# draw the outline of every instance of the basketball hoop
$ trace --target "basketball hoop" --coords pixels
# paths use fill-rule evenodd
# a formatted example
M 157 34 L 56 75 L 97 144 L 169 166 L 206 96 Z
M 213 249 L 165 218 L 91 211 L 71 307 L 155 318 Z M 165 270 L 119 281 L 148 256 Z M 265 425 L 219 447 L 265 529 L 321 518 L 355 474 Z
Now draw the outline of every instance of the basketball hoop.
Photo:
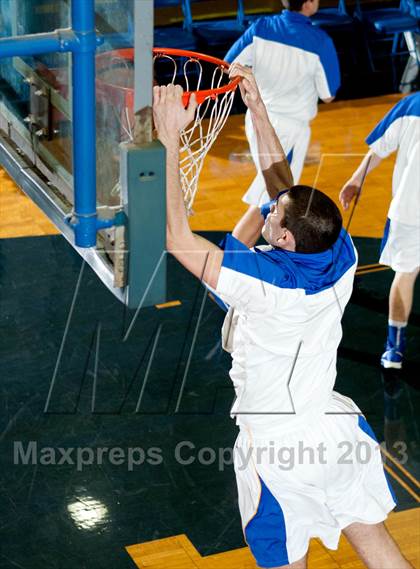
M 194 52 L 168 48 L 153 48 L 155 78 L 160 79 L 158 66 L 164 67 L 166 80 L 162 84 L 181 84 L 184 89 L 183 102 L 186 107 L 193 92 L 195 94 L 198 105 L 194 121 L 181 132 L 180 167 L 181 182 L 187 213 L 192 214 L 192 207 L 197 190 L 199 177 L 204 159 L 223 127 L 231 110 L 235 91 L 241 78 L 228 79 L 229 64 L 217 58 Z M 113 111 L 120 124 L 119 142 L 133 141 L 134 117 L 134 79 L 134 49 L 120 49 L 102 53 L 97 56 L 97 99 L 100 104 L 114 107 Z

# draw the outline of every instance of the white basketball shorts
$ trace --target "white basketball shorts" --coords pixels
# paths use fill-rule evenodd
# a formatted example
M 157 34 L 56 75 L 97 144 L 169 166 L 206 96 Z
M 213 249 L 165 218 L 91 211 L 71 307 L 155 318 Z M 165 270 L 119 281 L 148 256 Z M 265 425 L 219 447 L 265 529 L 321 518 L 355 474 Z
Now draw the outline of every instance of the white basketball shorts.
M 270 114 L 270 120 L 282 145 L 284 151 L 289 161 L 294 181 L 294 184 L 298 184 L 302 171 L 310 139 L 310 128 L 309 123 L 301 122 L 289 119 L 287 117 Z M 243 202 L 253 205 L 261 205 L 268 202 L 270 198 L 268 196 L 264 179 L 259 167 L 259 156 L 256 136 L 249 113 L 246 113 L 245 124 L 246 133 L 249 143 L 251 152 L 257 171 L 257 175 L 248 190 L 243 197 Z
M 381 249 L 380 263 L 389 266 L 396 272 L 400 272 L 411 273 L 420 267 L 420 227 L 403 224 L 394 220 L 388 219 L 385 228 Z
M 280 567 L 300 560 L 307 552 L 311 538 L 320 538 L 326 547 L 337 550 L 341 530 L 354 522 L 375 524 L 383 521 L 397 503 L 383 468 L 379 445 L 368 423 L 355 404 L 346 397 L 334 393 L 325 413 L 314 423 L 308 424 L 299 431 L 284 432 L 274 440 L 254 440 L 251 431 L 242 427 L 234 448 L 234 463 L 238 489 L 239 505 L 245 539 L 253 554 L 259 567 L 266 568 Z

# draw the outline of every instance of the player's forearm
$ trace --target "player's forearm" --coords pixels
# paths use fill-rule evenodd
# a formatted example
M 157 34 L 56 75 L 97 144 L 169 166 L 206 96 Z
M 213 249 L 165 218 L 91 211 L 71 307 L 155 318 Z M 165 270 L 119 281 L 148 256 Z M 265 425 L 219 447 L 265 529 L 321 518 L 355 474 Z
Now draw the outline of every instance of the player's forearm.
M 240 219 L 232 232 L 233 236 L 250 248 L 256 244 L 261 235 L 261 232 L 264 225 L 264 218 L 262 215 L 259 207 L 251 205 L 244 215 Z
M 166 170 L 167 192 L 167 246 L 168 250 L 178 247 L 180 243 L 185 243 L 185 239 L 192 234 L 188 222 L 181 186 L 179 164 L 179 139 L 175 139 L 166 145 Z
M 373 150 L 369 150 L 369 151 L 365 156 L 357 169 L 353 174 L 350 181 L 356 185 L 361 185 L 367 175 L 374 169 L 375 169 L 382 160 L 379 156 L 374 153 Z
M 198 278 L 209 284 L 212 288 L 216 288 L 222 260 L 223 252 L 215 245 L 204 238 L 192 232 L 189 226 L 188 220 L 181 187 L 179 164 L 179 140 L 175 141 L 166 144 L 167 212 L 167 250 L 188 270 Z
M 267 191 L 271 199 L 274 199 L 282 189 L 290 188 L 294 184 L 293 179 L 288 161 L 277 135 L 270 121 L 264 105 L 262 104 L 258 111 L 251 113 L 252 120 L 257 139 L 260 166 L 265 179 Z

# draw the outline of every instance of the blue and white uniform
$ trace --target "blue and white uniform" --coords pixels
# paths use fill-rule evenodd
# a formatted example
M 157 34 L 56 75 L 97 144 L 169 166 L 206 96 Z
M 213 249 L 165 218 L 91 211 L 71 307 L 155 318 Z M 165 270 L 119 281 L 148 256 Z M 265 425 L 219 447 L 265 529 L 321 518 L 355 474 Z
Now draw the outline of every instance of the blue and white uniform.
M 357 406 L 349 399 L 333 391 L 336 375 L 337 349 L 342 336 L 341 321 L 343 311 L 350 298 L 357 261 L 357 254 L 350 236 L 343 230 L 332 248 L 323 253 L 304 254 L 277 249 L 267 246 L 250 249 L 229 234 L 224 243 L 224 256 L 216 293 L 229 307 L 222 333 L 224 348 L 231 353 L 233 362 L 230 374 L 237 395 L 231 411 L 240 429 L 234 452 L 234 459 L 244 536 L 260 567 L 276 567 L 295 562 L 306 554 L 311 537 L 320 537 L 328 548 L 337 549 L 341 529 L 354 522 L 377 523 L 384 520 L 395 504 L 384 473 L 377 441 Z
M 256 21 L 231 48 L 225 58 L 229 62 L 236 61 L 252 68 L 272 124 L 289 159 L 295 183 L 299 182 L 310 138 L 310 121 L 316 116 L 318 98 L 327 99 L 335 96 L 340 84 L 340 71 L 336 52 L 333 42 L 325 32 L 312 24 L 309 18 L 296 12 L 285 10 L 279 15 L 264 17 Z M 258 174 L 245 196 L 244 201 L 251 204 L 260 205 L 268 201 L 264 180 L 259 170 L 258 147 L 249 111 L 246 115 L 246 132 Z
M 383 241 L 380 262 L 391 267 L 394 271 L 403 272 L 412 272 L 420 266 L 420 92 L 404 98 L 395 105 L 369 135 L 366 141 L 375 154 L 384 159 L 393 152 L 398 150 L 392 181 L 392 199 L 388 214 L 388 218 Z

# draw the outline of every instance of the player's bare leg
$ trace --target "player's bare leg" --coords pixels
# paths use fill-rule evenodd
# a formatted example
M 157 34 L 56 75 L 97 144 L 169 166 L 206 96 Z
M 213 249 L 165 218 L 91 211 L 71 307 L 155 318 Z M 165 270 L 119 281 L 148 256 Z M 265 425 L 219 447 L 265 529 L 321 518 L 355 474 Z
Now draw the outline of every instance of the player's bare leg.
M 410 273 L 396 272 L 390 291 L 389 305 L 388 337 L 387 339 L 386 350 L 382 356 L 381 361 L 382 366 L 386 368 L 401 368 L 406 342 L 406 329 L 409 316 L 412 308 L 414 288 L 416 279 L 419 273 L 419 268 Z
M 366 524 L 354 523 L 347 527 L 343 532 L 362 560 L 369 569 L 413 569 L 413 566 L 404 558 L 397 545 L 387 530 L 383 523 L 371 525 Z
M 407 322 L 412 308 L 414 287 L 416 279 L 419 273 L 419 268 L 416 271 L 409 273 L 396 272 L 391 288 L 389 300 L 389 319 L 398 322 Z

